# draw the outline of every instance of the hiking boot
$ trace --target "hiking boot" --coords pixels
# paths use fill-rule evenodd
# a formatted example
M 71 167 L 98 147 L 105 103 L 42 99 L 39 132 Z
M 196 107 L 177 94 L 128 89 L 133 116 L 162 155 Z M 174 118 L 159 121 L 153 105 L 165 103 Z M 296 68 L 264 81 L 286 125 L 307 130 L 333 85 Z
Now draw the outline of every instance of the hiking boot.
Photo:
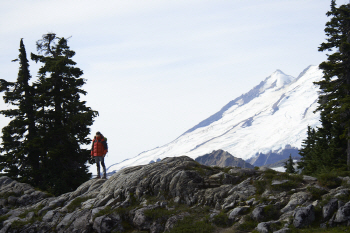
M 103 179 L 107 179 L 106 176 L 106 174 L 104 174 L 102 178 Z
M 98 176 L 93 179 L 100 179 L 102 177 Z

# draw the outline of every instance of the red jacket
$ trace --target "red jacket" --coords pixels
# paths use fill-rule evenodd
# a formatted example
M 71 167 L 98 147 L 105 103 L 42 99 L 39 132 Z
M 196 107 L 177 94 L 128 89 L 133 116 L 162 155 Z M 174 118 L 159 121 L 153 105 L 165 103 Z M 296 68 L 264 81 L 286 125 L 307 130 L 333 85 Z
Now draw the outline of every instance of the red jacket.
M 95 157 L 100 156 L 105 156 L 108 150 L 108 147 L 106 142 L 103 136 L 98 136 L 100 137 L 95 136 L 92 143 L 91 154 L 91 156 Z

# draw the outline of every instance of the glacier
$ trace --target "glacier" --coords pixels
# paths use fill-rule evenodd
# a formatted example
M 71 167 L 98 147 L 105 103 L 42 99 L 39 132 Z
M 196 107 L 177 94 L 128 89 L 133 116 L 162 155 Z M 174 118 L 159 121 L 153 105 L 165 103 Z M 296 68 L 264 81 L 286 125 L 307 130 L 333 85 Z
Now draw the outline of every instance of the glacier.
M 231 101 L 219 111 L 190 129 L 168 144 L 141 153 L 135 157 L 113 165 L 108 168 L 108 172 L 114 172 L 126 167 L 146 164 L 160 160 L 166 157 L 172 157 L 185 155 L 194 159 L 199 156 L 221 149 L 227 151 L 234 156 L 246 160 L 254 157 L 259 153 L 267 153 L 271 151 L 277 152 L 283 150 L 286 146 L 300 148 L 303 140 L 307 137 L 307 126 L 316 127 L 320 125 L 320 116 L 318 112 L 314 113 L 318 105 L 318 101 L 319 87 L 313 83 L 321 80 L 323 76 L 322 71 L 316 66 L 309 66 L 296 78 L 285 74 L 281 71 L 277 70 L 259 84 L 248 92 Z

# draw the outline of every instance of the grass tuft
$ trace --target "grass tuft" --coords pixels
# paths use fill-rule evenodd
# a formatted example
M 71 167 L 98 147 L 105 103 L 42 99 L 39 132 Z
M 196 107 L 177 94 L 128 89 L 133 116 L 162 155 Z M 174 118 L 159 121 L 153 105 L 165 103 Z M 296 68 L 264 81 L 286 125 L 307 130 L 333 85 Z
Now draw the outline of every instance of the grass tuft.
M 70 213 L 74 211 L 78 208 L 80 208 L 82 203 L 90 199 L 92 197 L 78 197 L 76 198 L 71 202 L 70 203 L 67 207 L 67 211 Z
M 197 221 L 196 222 L 194 217 L 188 216 L 189 217 L 185 217 L 182 221 L 177 222 L 177 223 L 174 228 L 171 229 L 169 233 L 211 233 L 213 232 L 215 228 L 211 225 L 207 219 Z

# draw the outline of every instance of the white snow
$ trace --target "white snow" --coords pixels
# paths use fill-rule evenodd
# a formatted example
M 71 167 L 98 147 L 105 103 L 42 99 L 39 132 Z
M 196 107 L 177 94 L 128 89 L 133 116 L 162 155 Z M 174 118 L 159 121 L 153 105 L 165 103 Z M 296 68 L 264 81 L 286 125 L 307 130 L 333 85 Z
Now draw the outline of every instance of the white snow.
M 277 70 L 272 75 L 265 79 L 259 95 L 249 102 L 245 104 L 241 98 L 238 105 L 234 105 L 226 111 L 220 119 L 207 126 L 196 129 L 179 137 L 173 141 L 165 145 L 140 154 L 135 157 L 114 165 L 108 169 L 109 172 L 131 166 L 147 164 L 152 160 L 162 159 L 166 157 L 171 157 L 185 155 L 194 158 L 219 149 L 227 151 L 236 157 L 246 160 L 256 155 L 257 152 L 266 153 L 270 151 L 279 151 L 289 144 L 294 147 L 300 148 L 302 141 L 306 138 L 307 126 L 315 127 L 319 125 L 319 114 L 313 113 L 317 106 L 318 88 L 313 82 L 318 81 L 322 78 L 322 71 L 316 66 L 310 66 L 306 72 L 300 78 L 296 79 L 292 76 L 286 75 L 281 71 Z
M 273 167 L 275 168 L 270 168 L 272 169 L 279 172 L 285 172 L 286 169 L 283 167 Z

